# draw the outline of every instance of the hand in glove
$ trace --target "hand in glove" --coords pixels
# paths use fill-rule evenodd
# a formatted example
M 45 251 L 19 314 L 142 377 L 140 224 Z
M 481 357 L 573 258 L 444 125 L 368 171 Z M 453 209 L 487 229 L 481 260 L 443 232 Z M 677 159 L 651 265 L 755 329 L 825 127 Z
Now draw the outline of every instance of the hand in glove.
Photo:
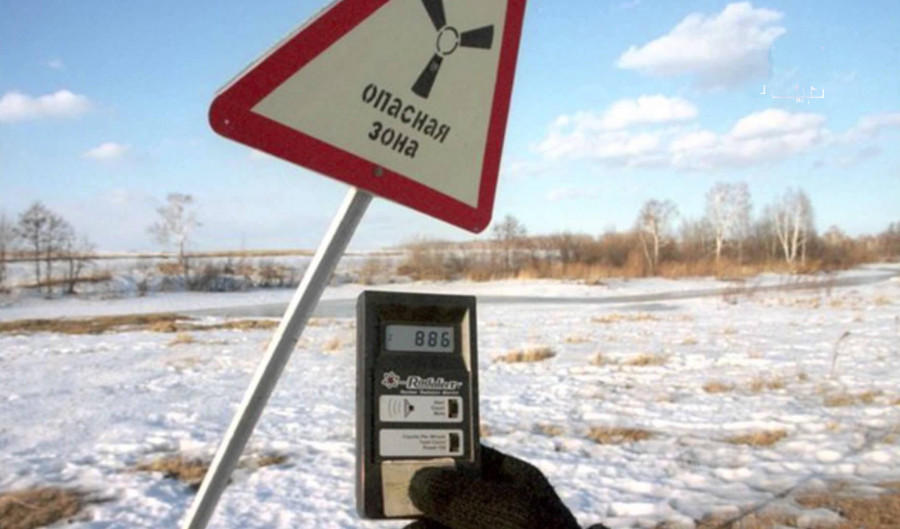
M 415 506 L 424 513 L 425 517 L 409 525 L 404 529 L 579 529 L 577 521 L 560 499 L 544 475 L 535 466 L 487 447 L 482 446 L 482 474 L 480 478 L 470 477 L 451 469 L 423 469 L 415 474 L 410 485 L 410 497 Z M 602 525 L 596 525 L 590 529 L 607 529 Z

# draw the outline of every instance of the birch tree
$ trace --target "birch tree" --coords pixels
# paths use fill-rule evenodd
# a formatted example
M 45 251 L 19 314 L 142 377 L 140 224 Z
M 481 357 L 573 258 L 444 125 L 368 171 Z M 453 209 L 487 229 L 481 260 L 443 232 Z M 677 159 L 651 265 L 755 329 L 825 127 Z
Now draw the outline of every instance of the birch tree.
M 738 242 L 740 259 L 742 256 L 742 243 L 749 229 L 751 205 L 750 193 L 747 184 L 743 182 L 730 184 L 718 182 L 708 192 L 706 196 L 706 216 L 714 231 L 715 251 L 715 259 L 717 264 L 719 263 L 724 245 L 731 240 Z
M 651 273 L 655 275 L 659 262 L 661 240 L 667 232 L 671 221 L 678 215 L 676 205 L 670 200 L 661 201 L 653 199 L 645 202 L 639 213 L 636 226 L 642 245 L 643 252 Z
M 183 274 L 186 287 L 189 282 L 189 265 L 186 250 L 193 232 L 200 224 L 197 220 L 194 208 L 194 199 L 190 194 L 169 193 L 166 205 L 156 209 L 161 219 L 149 227 L 148 231 L 157 242 L 165 246 L 173 245 L 176 249 L 178 262 Z
M 785 194 L 769 211 L 772 216 L 773 226 L 785 260 L 789 264 L 794 265 L 799 257 L 801 265 L 806 263 L 806 251 L 810 236 L 813 230 L 813 214 L 811 202 L 805 192 L 800 189 L 790 189 Z

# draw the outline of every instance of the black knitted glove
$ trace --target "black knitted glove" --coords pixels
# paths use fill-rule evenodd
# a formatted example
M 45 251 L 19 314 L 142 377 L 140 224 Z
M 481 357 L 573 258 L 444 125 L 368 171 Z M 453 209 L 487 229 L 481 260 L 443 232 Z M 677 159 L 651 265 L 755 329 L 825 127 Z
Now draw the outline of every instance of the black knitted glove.
M 482 445 L 482 476 L 478 480 L 449 469 L 423 469 L 415 474 L 410 485 L 410 497 L 415 506 L 424 513 L 425 517 L 409 525 L 404 529 L 579 529 L 576 519 L 562 502 L 544 475 L 535 467 L 530 464 Z M 607 529 L 601 525 L 596 525 L 590 529 Z

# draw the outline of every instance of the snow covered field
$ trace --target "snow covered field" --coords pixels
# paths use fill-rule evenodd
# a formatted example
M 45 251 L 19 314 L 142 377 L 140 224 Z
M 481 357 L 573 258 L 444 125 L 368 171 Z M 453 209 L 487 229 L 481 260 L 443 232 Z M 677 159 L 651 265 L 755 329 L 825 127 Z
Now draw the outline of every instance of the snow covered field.
M 709 513 L 735 514 L 797 485 L 810 489 L 836 482 L 870 487 L 900 479 L 900 286 L 896 279 L 856 287 L 664 301 L 647 304 L 490 303 L 479 307 L 481 412 L 488 444 L 532 462 L 545 472 L 583 525 L 601 521 L 612 527 L 651 527 L 666 520 L 686 526 Z M 212 457 L 272 330 L 190 331 L 193 342 L 174 344 L 175 334 L 137 331 L 92 335 L 0 334 L 0 492 L 35 485 L 67 485 L 86 489 L 110 500 L 89 508 L 86 519 L 71 526 L 87 528 L 175 527 L 193 497 L 187 486 L 158 474 L 134 472 L 135 465 L 165 454 Z M 353 507 L 355 320 L 348 318 L 318 319 L 307 329 L 248 447 L 252 454 L 285 454 L 287 463 L 238 473 L 223 497 L 211 528 L 296 528 L 399 527 L 403 524 L 359 522 Z M 121 301 L 25 301 L 0 309 L 0 321 L 29 317 L 172 310 L 286 300 L 290 293 L 271 291 L 216 295 L 171 294 Z M 399 288 L 491 295 L 576 297 L 710 288 L 712 280 L 674 281 L 647 280 L 592 287 L 544 281 L 493 284 L 409 285 Z M 510 349 L 549 345 L 558 355 L 542 362 L 509 364 L 492 361 Z M 650 434 L 647 440 L 602 444 L 590 436 L 623 427 Z M 325 294 L 330 299 L 353 298 L 362 288 L 344 285 Z M 741 436 L 769 433 L 771 444 Z M 797 508 L 791 501 L 777 501 L 784 508 Z

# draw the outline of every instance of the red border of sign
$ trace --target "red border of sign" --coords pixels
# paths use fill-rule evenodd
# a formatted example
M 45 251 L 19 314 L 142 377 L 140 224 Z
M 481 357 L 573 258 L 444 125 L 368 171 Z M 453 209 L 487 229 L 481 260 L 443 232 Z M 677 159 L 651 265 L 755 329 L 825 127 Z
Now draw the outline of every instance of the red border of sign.
M 506 0 L 508 5 L 494 97 L 485 150 L 478 204 L 475 208 L 425 186 L 400 174 L 384 169 L 380 177 L 374 177 L 375 164 L 327 143 L 321 141 L 251 111 L 254 106 L 305 65 L 391 0 L 338 0 L 259 60 L 218 93 L 211 105 L 209 116 L 211 127 L 221 135 L 288 161 L 352 185 L 476 233 L 484 230 L 491 220 L 514 77 L 526 0 Z

